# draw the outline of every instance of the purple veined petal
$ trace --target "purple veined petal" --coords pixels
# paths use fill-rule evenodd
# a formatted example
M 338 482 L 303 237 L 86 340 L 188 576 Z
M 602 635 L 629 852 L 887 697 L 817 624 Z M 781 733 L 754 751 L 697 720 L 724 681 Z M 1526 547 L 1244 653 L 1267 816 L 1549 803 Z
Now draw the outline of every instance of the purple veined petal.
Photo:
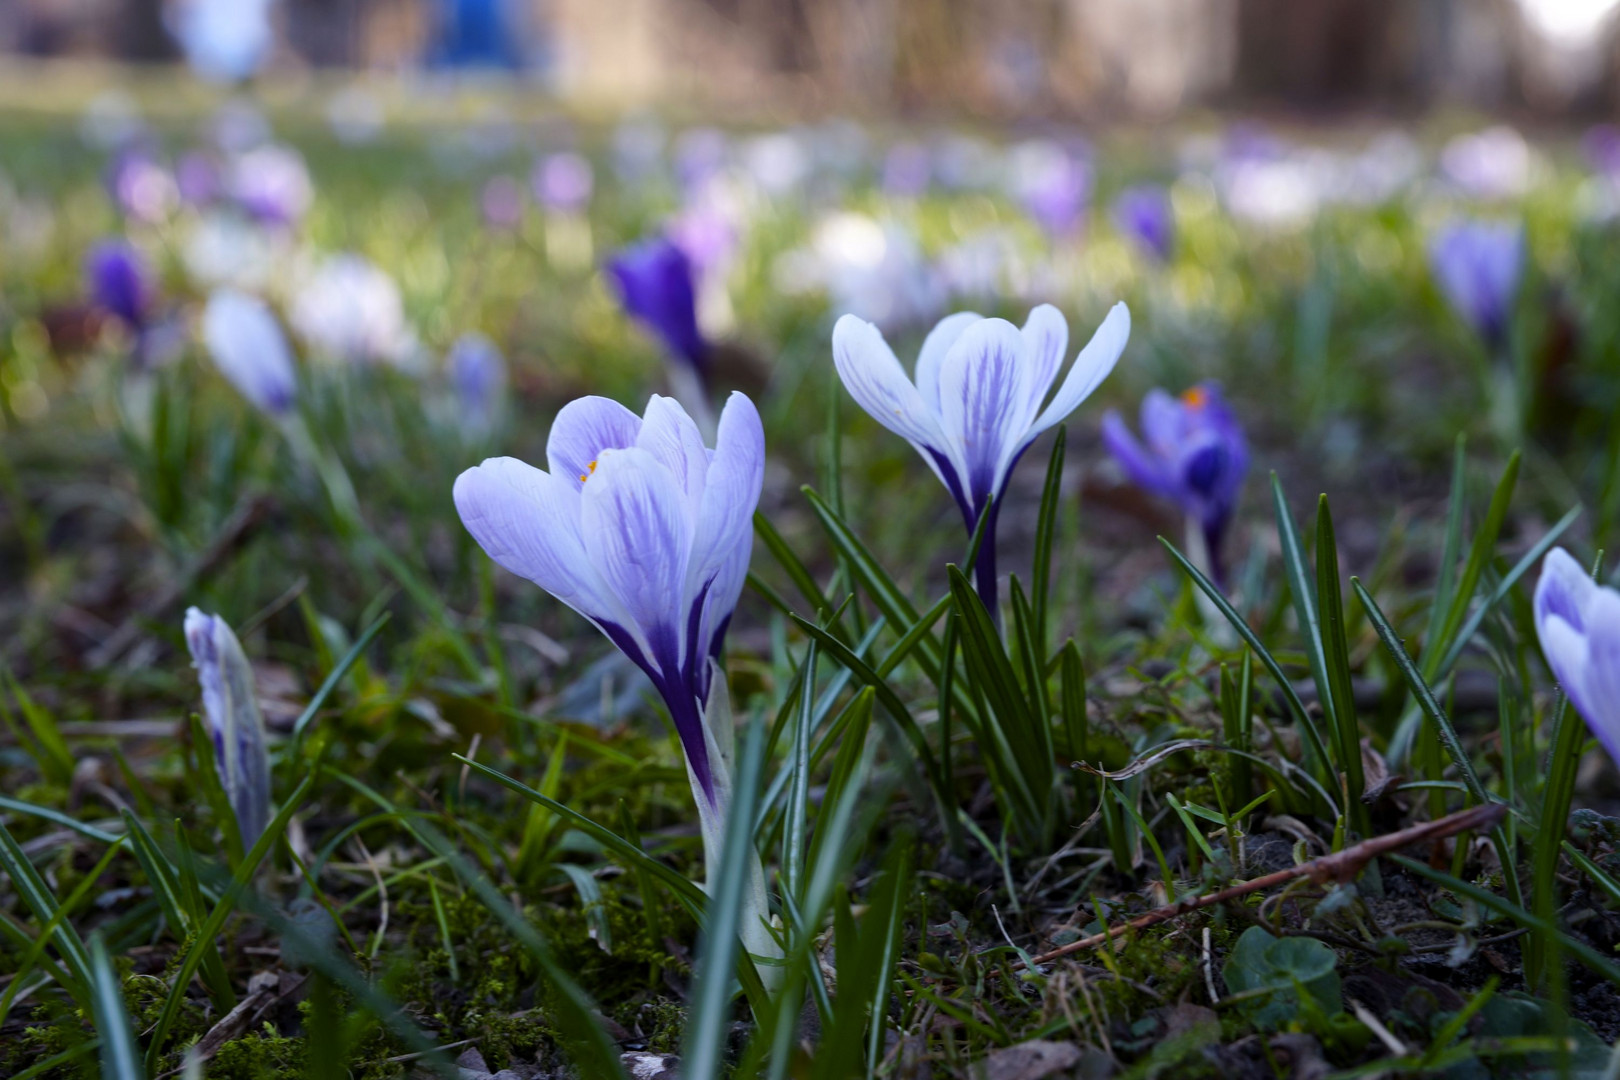
M 691 524 L 671 473 L 650 452 L 635 447 L 604 451 L 580 498 L 580 535 L 600 578 L 649 643 L 652 661 L 672 686 L 681 673 L 671 667 L 679 663 L 687 630 L 682 601 L 692 542 Z
M 1588 726 L 1603 745 L 1614 762 L 1620 765 L 1620 592 L 1598 586 L 1587 607 L 1587 648 L 1583 708 L 1577 703 Z
M 1061 368 L 1067 350 L 1068 330 L 1066 319 L 1056 307 L 1050 304 L 1041 304 L 1032 309 L 1021 331 L 1024 339 L 1029 363 L 1033 366 L 1034 401 L 1031 410 L 1032 414 L 1038 412 Z
M 690 604 L 707 589 L 706 608 L 715 615 L 706 614 L 702 621 L 701 640 L 692 647 L 701 650 L 711 648 L 712 627 L 718 618 L 728 617 L 736 601 L 734 594 L 724 607 L 722 598 L 732 591 L 730 580 L 721 581 L 728 560 L 735 560 L 740 544 L 744 560 L 742 573 L 746 575 L 746 556 L 751 550 L 753 531 L 752 521 L 762 489 L 765 458 L 764 430 L 757 410 L 746 394 L 731 393 L 720 416 L 714 455 L 709 467 L 699 510 L 685 589 L 685 603 Z
M 650 398 L 634 445 L 652 454 L 674 477 L 690 522 L 696 523 L 698 509 L 703 497 L 708 471 L 709 454 L 697 425 L 675 399 L 655 394 Z
M 1124 302 L 1115 304 L 1099 328 L 1077 357 L 1057 392 L 1034 423 L 1025 441 L 1031 441 L 1042 432 L 1063 420 L 1090 395 L 1114 368 L 1129 338 L 1131 323 L 1130 311 Z
M 921 347 L 915 370 L 915 385 L 923 400 L 936 416 L 940 413 L 939 370 L 946 356 L 968 328 L 983 320 L 982 316 L 973 312 L 960 312 L 945 317 L 936 324 L 926 337 Z
M 1031 388 L 1034 374 L 1026 356 L 1024 338 L 1016 327 L 1002 319 L 986 319 L 968 328 L 947 355 L 940 368 L 941 428 L 947 437 L 959 448 L 964 463 L 968 500 L 977 511 L 989 496 L 996 495 L 1014 456 L 1020 449 L 1034 410 Z
M 453 497 L 459 516 L 480 547 L 501 567 L 536 584 L 563 603 L 606 630 L 608 625 L 621 627 L 633 647 L 625 650 L 635 661 L 646 663 L 650 644 L 604 580 L 593 559 L 597 556 L 581 537 L 582 498 L 577 486 L 567 477 L 557 477 L 510 457 L 490 458 L 461 474 L 454 485 Z
M 234 812 L 242 842 L 249 846 L 257 840 L 269 820 L 270 786 L 265 734 L 251 667 L 233 631 L 222 618 L 189 608 L 184 621 L 185 635 L 203 694 L 203 713 L 210 730 L 219 778 Z
M 1173 498 L 1177 495 L 1177 483 L 1162 459 L 1145 448 L 1131 432 L 1117 411 L 1109 410 L 1101 421 L 1101 437 L 1105 448 L 1121 467 L 1133 484 L 1153 494 Z
M 601 396 L 587 396 L 570 402 L 559 411 L 548 434 L 547 461 L 551 475 L 569 482 L 577 492 L 593 471 L 602 450 L 634 446 L 642 424 L 641 418 L 620 403 Z
M 943 469 L 948 468 L 960 476 L 965 471 L 956 447 L 945 438 L 937 418 L 903 370 L 876 326 L 847 313 L 835 325 L 833 337 L 834 361 L 843 384 L 859 405 L 880 424 L 914 444 L 944 483 L 951 485 Z
M 1600 588 L 1582 566 L 1563 547 L 1556 547 L 1543 559 L 1542 572 L 1534 593 L 1533 610 L 1538 629 L 1551 618 L 1556 617 L 1566 622 L 1578 636 L 1587 633 L 1586 608 Z
M 289 346 L 279 324 L 266 304 L 257 298 L 233 289 L 220 289 L 211 295 L 204 313 L 203 328 L 205 342 L 219 370 L 254 407 L 272 416 L 283 416 L 291 410 L 297 395 L 297 375 Z

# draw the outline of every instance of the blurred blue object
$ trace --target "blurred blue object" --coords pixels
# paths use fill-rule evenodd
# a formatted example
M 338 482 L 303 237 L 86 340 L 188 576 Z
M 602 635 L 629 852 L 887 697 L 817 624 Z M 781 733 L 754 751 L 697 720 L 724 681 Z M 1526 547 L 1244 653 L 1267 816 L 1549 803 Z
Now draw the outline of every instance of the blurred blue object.
M 190 65 L 199 77 L 216 82 L 232 82 L 244 80 L 255 73 L 272 51 L 275 42 L 270 13 L 276 0 L 183 0 L 170 9 L 169 28 L 180 44 Z
M 439 0 L 439 36 L 431 58 L 436 64 L 447 67 L 520 69 L 524 64 L 525 56 L 514 5 L 507 0 Z

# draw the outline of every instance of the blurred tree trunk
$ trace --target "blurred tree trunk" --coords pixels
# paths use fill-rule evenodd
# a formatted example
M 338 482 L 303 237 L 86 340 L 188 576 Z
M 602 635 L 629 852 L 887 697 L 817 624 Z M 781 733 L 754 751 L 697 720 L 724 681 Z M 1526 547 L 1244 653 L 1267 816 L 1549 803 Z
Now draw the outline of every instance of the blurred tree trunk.
M 120 13 L 117 18 L 116 51 L 120 58 L 140 62 L 167 62 L 177 58 L 178 50 L 163 21 L 163 0 L 127 0 L 120 7 Z
M 1267 98 L 1315 106 L 1326 106 L 1387 96 L 1400 89 L 1404 74 L 1399 69 L 1398 22 L 1406 6 L 1393 0 L 1240 0 L 1238 12 L 1238 53 L 1234 90 L 1242 98 Z

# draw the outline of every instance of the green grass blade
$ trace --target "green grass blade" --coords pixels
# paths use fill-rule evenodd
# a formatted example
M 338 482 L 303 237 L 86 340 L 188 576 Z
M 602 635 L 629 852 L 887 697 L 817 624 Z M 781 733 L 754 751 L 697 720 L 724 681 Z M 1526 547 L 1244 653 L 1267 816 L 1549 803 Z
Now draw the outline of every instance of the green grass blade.
M 1315 599 L 1319 590 L 1318 575 L 1311 571 L 1291 511 L 1277 476 L 1273 471 L 1271 478 L 1274 514 L 1283 561 L 1297 620 L 1304 638 L 1308 664 L 1330 732 L 1339 730 L 1332 717 L 1335 704 L 1324 647 L 1320 612 Z
M 1160 536 L 1160 541 L 1175 560 L 1223 615 L 1271 674 L 1299 728 L 1306 747 L 1310 766 L 1325 773 L 1330 761 L 1320 734 L 1279 663 L 1261 641 L 1254 631 L 1212 582 L 1200 571 L 1169 541 Z
M 119 839 L 118 835 L 110 833 L 86 824 L 60 811 L 4 796 L 0 796 L 0 810 L 7 810 L 39 818 L 68 829 L 99 843 L 110 844 Z
M 391 612 L 384 612 L 372 622 L 333 668 L 292 726 L 292 749 L 287 755 L 288 760 L 297 760 L 299 747 L 304 732 L 326 700 L 350 669 L 360 658 L 365 650 L 391 618 Z
M 803 863 L 808 823 L 810 757 L 811 736 L 814 723 L 815 677 L 818 656 L 816 643 L 812 638 L 801 669 L 802 675 L 800 708 L 796 720 L 789 768 L 792 775 L 788 798 L 782 867 L 785 889 L 796 898 L 803 900 Z
M 726 829 L 720 860 L 708 904 L 709 917 L 701 943 L 683 1049 L 682 1075 L 693 1080 L 717 1080 L 723 1074 L 725 1045 L 730 1028 L 732 974 L 742 953 L 740 938 L 750 877 L 749 862 L 756 858 L 751 829 L 733 826 Z M 765 744 L 758 724 L 749 726 L 732 792 L 729 821 L 744 824 L 753 821 Z
M 89 947 L 92 994 L 92 1012 L 100 1044 L 101 1080 L 144 1080 L 145 1074 L 135 1043 L 129 1017 L 124 1003 L 121 985 L 103 943 L 99 937 L 93 937 Z
M 54 920 L 60 906 L 46 883 L 29 860 L 21 847 L 4 826 L 0 823 L 0 867 L 11 879 L 12 887 L 42 926 L 58 922 L 54 934 L 57 951 L 61 956 L 73 981 L 64 987 L 81 1002 L 89 1002 L 91 979 L 89 955 L 84 943 L 71 923 L 65 920 Z
M 1438 577 L 1428 626 L 1423 640 L 1426 652 L 1439 640 L 1446 613 L 1450 608 L 1460 552 L 1466 505 L 1466 435 L 1458 434 L 1455 445 L 1452 480 L 1448 502 L 1446 531 L 1439 563 Z
M 1340 587 L 1336 542 L 1328 500 L 1324 494 L 1319 501 L 1317 523 L 1317 610 L 1320 623 L 1321 645 L 1332 703 L 1328 718 L 1338 753 L 1338 764 L 1345 780 L 1346 790 L 1344 801 L 1349 824 L 1362 836 L 1368 835 L 1369 827 L 1367 812 L 1362 800 L 1364 780 L 1360 749 L 1360 730 L 1351 682 L 1349 652 Z
M 1469 555 L 1439 632 L 1434 641 L 1426 648 L 1423 669 L 1426 678 L 1433 679 L 1461 626 L 1486 565 L 1493 555 L 1497 538 L 1507 515 L 1520 466 L 1521 454 L 1516 451 L 1511 457 L 1494 493 L 1485 518 L 1471 545 Z
M 1036 654 L 1044 659 L 1048 654 L 1050 574 L 1051 557 L 1055 539 L 1066 445 L 1066 425 L 1060 424 L 1057 429 L 1049 458 L 1036 524 L 1034 558 L 1031 580 L 1032 622 L 1036 640 Z

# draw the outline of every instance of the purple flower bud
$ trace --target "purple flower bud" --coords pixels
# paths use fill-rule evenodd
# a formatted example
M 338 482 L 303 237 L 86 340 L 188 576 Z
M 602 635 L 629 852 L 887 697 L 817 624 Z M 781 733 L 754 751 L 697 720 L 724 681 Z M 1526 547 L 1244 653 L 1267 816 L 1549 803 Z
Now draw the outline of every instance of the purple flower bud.
M 609 261 L 606 272 L 614 282 L 625 310 L 659 337 L 673 356 L 701 372 L 707 368 L 707 346 L 697 325 L 694 278 L 691 262 L 682 249 L 666 237 L 657 236 L 639 242 L 622 250 Z
M 514 230 L 521 224 L 524 207 L 524 196 L 520 184 L 510 176 L 494 176 L 486 183 L 481 192 L 480 205 L 483 221 L 487 228 L 506 231 Z
M 185 635 L 203 693 L 203 712 L 213 743 L 216 771 L 234 813 L 243 848 L 254 845 L 270 820 L 270 776 L 265 730 L 256 696 L 252 669 L 235 635 L 225 620 L 190 607 L 184 621 Z
M 1130 237 L 1146 252 L 1161 261 L 1169 261 L 1174 243 L 1174 216 L 1168 192 L 1160 185 L 1143 185 L 1124 189 L 1116 199 L 1113 210 L 1113 218 L 1117 228 Z
M 1437 285 L 1457 314 L 1493 347 L 1502 345 L 1506 338 L 1522 274 L 1524 255 L 1523 228 L 1517 223 L 1462 219 L 1442 227 L 1428 245 L 1431 269 Z
M 136 331 L 144 326 L 150 309 L 153 290 L 144 260 L 137 250 L 123 240 L 113 239 L 100 242 L 92 248 L 86 260 L 85 269 L 88 290 L 95 305 Z
M 489 339 L 479 334 L 465 334 L 454 343 L 446 359 L 447 373 L 458 407 L 458 417 L 464 431 L 477 434 L 487 431 L 492 425 L 499 410 L 506 381 L 505 363 L 499 351 Z
M 538 163 L 532 176 L 532 187 L 535 198 L 546 209 L 562 213 L 578 213 L 585 209 L 591 198 L 594 180 L 591 166 L 583 156 L 572 152 L 563 152 L 550 155 Z
M 219 370 L 254 407 L 273 417 L 284 416 L 291 411 L 297 395 L 297 375 L 289 346 L 278 322 L 264 301 L 233 289 L 219 289 L 209 298 L 203 324 L 205 342 Z
M 1557 547 L 1546 556 L 1534 596 L 1534 619 L 1543 653 L 1569 701 L 1614 761 L 1620 764 L 1620 591 L 1597 584 L 1566 550 Z
M 1140 412 L 1143 442 L 1139 442 L 1115 410 L 1104 415 L 1102 430 L 1104 444 L 1132 481 L 1143 490 L 1175 502 L 1201 529 L 1217 582 L 1221 577 L 1221 545 L 1246 476 L 1249 454 L 1243 431 L 1214 382 L 1204 382 L 1175 398 L 1156 388 L 1144 398 Z

